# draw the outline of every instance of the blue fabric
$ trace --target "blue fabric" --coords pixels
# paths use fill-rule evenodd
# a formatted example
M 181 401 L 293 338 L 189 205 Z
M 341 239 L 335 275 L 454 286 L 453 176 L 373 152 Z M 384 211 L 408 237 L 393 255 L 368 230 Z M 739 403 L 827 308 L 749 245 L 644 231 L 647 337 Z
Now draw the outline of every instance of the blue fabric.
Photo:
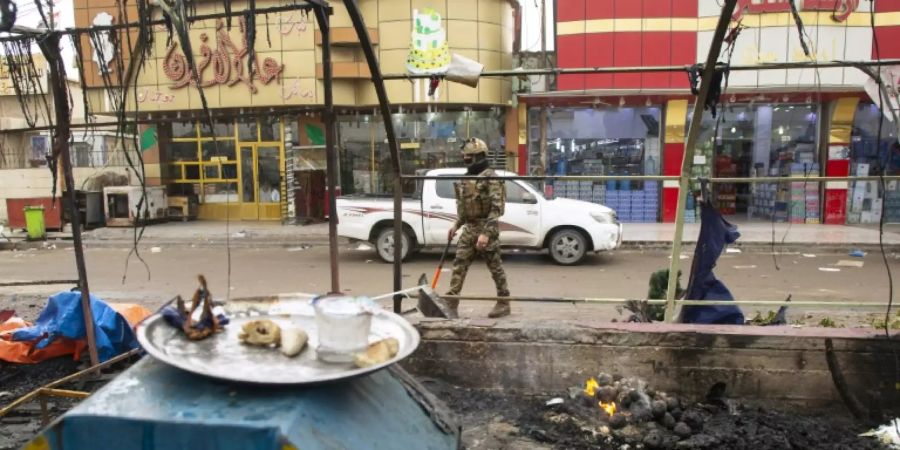
M 46 306 L 39 316 L 34 326 L 17 330 L 11 335 L 14 341 L 39 341 L 35 347 L 39 349 L 44 348 L 59 336 L 75 340 L 86 339 L 86 332 L 81 304 L 81 293 L 76 291 L 61 292 L 50 297 Z M 130 325 L 125 318 L 96 296 L 92 295 L 90 297 L 98 356 L 101 362 L 140 346 Z
M 171 306 L 167 306 L 160 312 L 166 322 L 173 327 L 180 329 L 182 329 L 187 320 L 187 316 L 183 316 L 176 307 Z M 206 320 L 192 324 L 193 329 L 200 330 L 213 327 L 213 321 L 209 316 Z M 216 318 L 221 326 L 228 325 L 229 319 L 220 313 Z
M 709 202 L 703 201 L 701 205 L 701 228 L 694 256 L 686 299 L 695 300 L 735 300 L 724 283 L 717 279 L 713 273 L 717 260 L 727 245 L 735 242 L 741 236 L 735 226 L 725 220 Z M 744 324 L 744 316 L 738 306 L 724 305 L 713 305 L 709 306 L 684 306 L 682 316 L 682 322 L 687 323 L 710 324 Z

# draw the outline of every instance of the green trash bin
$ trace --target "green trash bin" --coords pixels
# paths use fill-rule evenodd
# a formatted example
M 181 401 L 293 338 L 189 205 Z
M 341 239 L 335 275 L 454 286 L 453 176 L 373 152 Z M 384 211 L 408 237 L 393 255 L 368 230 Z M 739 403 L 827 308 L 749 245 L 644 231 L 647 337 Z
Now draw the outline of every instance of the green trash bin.
M 23 209 L 24 213 L 28 240 L 42 240 L 46 238 L 46 232 L 44 216 L 44 210 L 43 206 L 27 206 Z

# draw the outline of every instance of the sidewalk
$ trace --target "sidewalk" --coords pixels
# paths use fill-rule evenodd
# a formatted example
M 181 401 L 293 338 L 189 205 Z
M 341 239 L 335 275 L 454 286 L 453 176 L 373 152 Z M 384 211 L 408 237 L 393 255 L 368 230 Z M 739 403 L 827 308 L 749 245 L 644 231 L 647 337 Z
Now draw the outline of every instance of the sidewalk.
M 324 223 L 302 226 L 282 225 L 276 222 L 256 222 L 190 221 L 149 225 L 143 230 L 142 245 L 209 245 L 224 244 L 228 235 L 232 246 L 262 246 L 285 247 L 328 244 L 328 224 Z M 820 250 L 832 249 L 842 251 L 857 248 L 873 250 L 878 246 L 878 227 L 873 225 L 817 225 L 735 221 L 741 235 L 736 247 L 768 249 L 772 246 L 774 229 L 774 241 L 780 251 L 800 251 L 804 248 L 814 247 Z M 671 223 L 639 224 L 625 223 L 624 228 L 623 249 L 669 249 L 674 235 L 675 225 Z M 105 227 L 84 232 L 85 246 L 129 246 L 134 238 L 134 229 Z M 886 226 L 883 242 L 896 250 L 900 245 L 900 225 Z M 701 224 L 684 224 L 684 243 L 689 248 L 696 241 Z M 58 245 L 71 241 L 71 234 L 50 232 L 48 237 Z M 6 233 L 16 242 L 24 241 L 24 233 L 20 231 L 12 233 L 8 229 Z M 347 239 L 339 238 L 339 242 L 347 243 Z M 0 246 L 7 243 L 0 237 Z

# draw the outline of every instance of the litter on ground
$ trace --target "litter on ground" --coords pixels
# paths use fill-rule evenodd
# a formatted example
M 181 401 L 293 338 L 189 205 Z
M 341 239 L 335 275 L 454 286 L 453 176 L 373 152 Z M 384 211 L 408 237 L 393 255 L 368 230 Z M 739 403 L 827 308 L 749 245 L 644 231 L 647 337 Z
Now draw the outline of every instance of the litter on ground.
M 851 267 L 862 268 L 864 265 L 864 261 L 844 260 L 839 260 L 836 264 L 836 266 L 843 267 Z

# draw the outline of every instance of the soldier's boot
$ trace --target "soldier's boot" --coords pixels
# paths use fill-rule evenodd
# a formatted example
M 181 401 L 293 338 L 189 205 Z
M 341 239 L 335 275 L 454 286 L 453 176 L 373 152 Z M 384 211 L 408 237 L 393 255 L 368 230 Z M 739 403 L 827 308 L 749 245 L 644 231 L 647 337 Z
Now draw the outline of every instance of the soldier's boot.
M 509 300 L 498 300 L 488 315 L 489 318 L 498 318 L 507 316 L 511 314 L 511 308 Z M 499 297 L 508 297 L 509 293 L 507 292 L 505 293 L 498 294 Z

